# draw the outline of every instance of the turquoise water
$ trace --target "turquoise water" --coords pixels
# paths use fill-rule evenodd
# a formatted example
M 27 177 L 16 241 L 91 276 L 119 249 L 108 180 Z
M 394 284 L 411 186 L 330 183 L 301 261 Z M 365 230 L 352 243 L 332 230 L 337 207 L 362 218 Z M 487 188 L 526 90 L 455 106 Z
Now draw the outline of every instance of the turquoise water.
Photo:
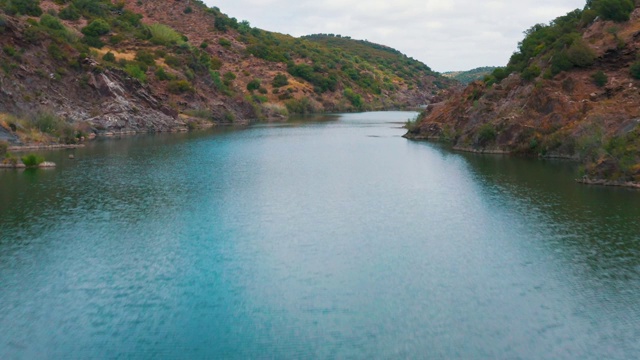
M 640 191 L 575 185 L 575 164 L 453 153 L 435 144 L 406 141 L 400 125 L 414 113 L 390 112 L 319 117 L 285 124 L 256 126 L 248 129 L 147 136 L 97 142 L 74 152 L 77 160 L 68 160 L 66 151 L 45 154 L 60 165 L 54 170 L 0 172 L 0 359 L 174 358 L 191 359 L 238 358 L 422 358 L 625 359 L 640 358 Z

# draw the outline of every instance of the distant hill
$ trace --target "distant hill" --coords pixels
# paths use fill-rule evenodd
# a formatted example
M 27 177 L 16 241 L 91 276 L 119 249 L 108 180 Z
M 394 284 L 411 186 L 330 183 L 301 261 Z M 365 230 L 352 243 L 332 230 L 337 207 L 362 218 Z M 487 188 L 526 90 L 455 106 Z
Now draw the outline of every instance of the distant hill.
M 49 141 L 53 138 L 73 142 L 72 132 L 107 134 L 155 131 L 175 131 L 208 124 L 243 123 L 257 119 L 278 119 L 292 113 L 377 110 L 413 107 L 433 101 L 454 82 L 432 71 L 428 66 L 388 47 L 338 36 L 320 35 L 298 38 L 255 28 L 199 1 L 155 0 L 127 0 L 116 2 L 108 0 L 0 0 L 0 114 L 0 125 L 7 129 L 13 124 L 23 135 L 23 141 Z M 43 115 L 53 118 L 56 127 L 37 126 Z M 52 136 L 39 136 L 40 131 Z
M 468 84 L 474 81 L 483 80 L 487 76 L 491 74 L 497 67 L 481 67 L 466 71 L 457 71 L 445 72 L 441 74 L 448 78 L 454 79 L 464 84 Z

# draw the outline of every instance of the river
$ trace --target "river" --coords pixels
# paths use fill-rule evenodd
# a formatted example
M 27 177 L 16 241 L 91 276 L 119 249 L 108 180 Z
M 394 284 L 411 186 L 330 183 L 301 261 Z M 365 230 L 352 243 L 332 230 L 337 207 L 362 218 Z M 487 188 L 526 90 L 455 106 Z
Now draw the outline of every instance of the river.
M 415 113 L 390 112 L 324 116 L 274 125 L 260 125 L 241 130 L 209 130 L 182 134 L 152 135 L 93 142 L 85 148 L 73 150 L 76 160 L 66 159 L 71 151 L 48 152 L 45 157 L 58 163 L 56 170 L 0 170 L 0 359 L 172 358 L 195 359 L 239 358 L 352 358 L 629 359 L 640 356 L 640 191 L 576 185 L 576 164 L 450 152 L 439 144 L 405 141 L 401 125 Z

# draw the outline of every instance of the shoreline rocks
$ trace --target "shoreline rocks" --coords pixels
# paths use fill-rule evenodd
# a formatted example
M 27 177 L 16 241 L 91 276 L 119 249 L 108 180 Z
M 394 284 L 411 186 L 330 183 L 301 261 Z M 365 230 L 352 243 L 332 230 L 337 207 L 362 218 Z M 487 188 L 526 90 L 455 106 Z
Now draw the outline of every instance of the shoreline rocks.
M 27 169 L 28 167 L 24 164 L 20 162 L 15 164 L 9 163 L 0 163 L 0 169 Z M 56 167 L 56 163 L 52 162 L 48 162 L 46 161 L 36 166 L 31 168 L 36 168 L 49 169 L 54 168 Z
M 592 185 L 612 187 L 622 187 L 640 189 L 640 183 L 634 182 L 619 181 L 615 181 L 600 179 L 592 179 L 585 176 L 580 179 L 576 179 L 576 182 L 581 184 L 588 185 Z
M 70 145 L 64 144 L 52 144 L 50 145 L 29 145 L 9 146 L 8 149 L 9 152 L 18 152 L 31 151 L 46 150 L 69 149 L 73 149 L 85 147 L 85 144 L 74 144 Z

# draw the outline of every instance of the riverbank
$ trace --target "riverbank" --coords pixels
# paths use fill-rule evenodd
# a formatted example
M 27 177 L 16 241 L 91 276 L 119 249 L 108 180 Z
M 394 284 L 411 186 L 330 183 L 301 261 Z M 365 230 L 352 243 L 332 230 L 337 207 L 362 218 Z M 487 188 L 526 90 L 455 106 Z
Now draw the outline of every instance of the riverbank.
M 576 182 L 581 184 L 588 185 L 592 185 L 612 187 L 622 187 L 640 189 L 640 183 L 636 182 L 615 181 L 599 179 L 593 179 L 586 177 L 580 179 L 576 179 Z
M 14 164 L 12 163 L 0 163 L 0 169 L 25 169 L 29 168 L 24 163 L 20 162 Z M 41 163 L 36 166 L 31 167 L 33 168 L 55 168 L 56 164 L 53 162 L 48 162 L 46 161 Z
M 612 187 L 622 187 L 640 189 L 640 183 L 631 181 L 616 181 L 604 179 L 593 179 L 585 176 L 585 177 L 576 180 L 577 183 L 585 185 L 590 185 Z M 514 155 L 514 153 L 508 150 L 492 149 L 479 149 L 468 147 L 452 146 L 450 150 L 469 153 L 492 155 Z M 410 141 L 425 141 L 443 143 L 441 138 L 433 136 L 418 136 L 408 133 L 402 136 Z M 580 159 L 574 156 L 565 156 L 557 154 L 545 156 L 538 156 L 539 159 L 569 161 L 579 163 Z
M 71 149 L 80 148 L 85 147 L 85 144 L 51 144 L 47 145 L 39 144 L 28 144 L 26 145 L 18 145 L 10 146 L 6 149 L 10 152 L 18 152 L 37 151 L 50 150 Z

